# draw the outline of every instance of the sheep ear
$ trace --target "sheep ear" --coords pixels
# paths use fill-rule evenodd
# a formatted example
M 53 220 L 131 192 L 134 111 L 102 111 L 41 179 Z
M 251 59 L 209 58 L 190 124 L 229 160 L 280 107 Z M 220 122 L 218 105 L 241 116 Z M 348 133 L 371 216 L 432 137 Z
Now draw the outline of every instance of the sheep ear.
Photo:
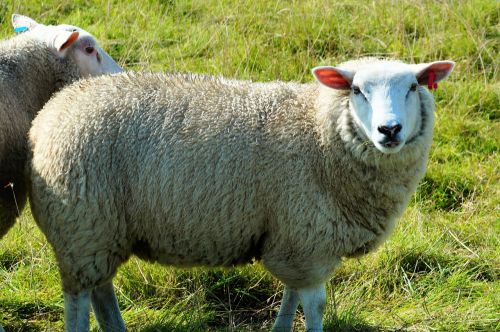
M 15 32 L 23 32 L 32 29 L 38 25 L 38 23 L 29 17 L 18 14 L 13 14 L 11 18 L 11 22 Z
M 442 80 L 446 79 L 451 73 L 456 63 L 452 61 L 437 61 L 430 63 L 426 63 L 414 65 L 414 69 L 417 80 L 420 85 L 427 85 L 430 89 L 437 88 L 437 83 Z
M 57 32 L 57 33 L 54 40 L 54 44 L 53 45 L 58 52 L 62 52 L 63 51 L 69 47 L 77 40 L 79 36 L 79 32 L 77 31 L 67 31 L 61 30 Z
M 323 66 L 321 67 L 316 67 L 312 69 L 312 73 L 318 82 L 328 87 L 335 89 L 345 90 L 350 89 L 354 75 L 354 73 L 347 70 L 329 66 Z

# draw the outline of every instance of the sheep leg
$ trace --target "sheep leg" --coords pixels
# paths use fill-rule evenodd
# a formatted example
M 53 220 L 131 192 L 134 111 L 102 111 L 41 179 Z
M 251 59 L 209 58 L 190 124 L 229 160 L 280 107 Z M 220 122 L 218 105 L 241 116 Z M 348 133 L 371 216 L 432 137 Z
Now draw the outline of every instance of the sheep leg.
M 323 331 L 322 320 L 325 307 L 326 303 L 326 288 L 324 284 L 320 285 L 321 286 L 310 288 L 305 288 L 297 290 L 304 311 L 306 327 L 306 331 Z
M 90 290 L 83 290 L 75 295 L 64 292 L 65 316 L 65 325 L 66 331 L 71 332 L 84 332 L 89 331 L 90 327 L 89 320 L 90 298 Z
M 106 331 L 125 331 L 125 324 L 121 316 L 117 300 L 112 282 L 110 282 L 95 288 L 91 294 L 91 302 L 93 310 L 101 330 Z
M 293 322 L 295 315 L 299 302 L 299 294 L 294 290 L 286 286 L 284 290 L 282 301 L 278 315 L 274 324 L 271 331 L 280 332 L 285 332 L 292 331 L 293 327 Z

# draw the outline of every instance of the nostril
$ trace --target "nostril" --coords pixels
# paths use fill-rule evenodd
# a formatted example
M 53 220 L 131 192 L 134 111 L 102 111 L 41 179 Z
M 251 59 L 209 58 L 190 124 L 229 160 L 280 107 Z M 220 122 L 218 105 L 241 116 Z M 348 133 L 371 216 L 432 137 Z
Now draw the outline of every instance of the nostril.
M 380 126 L 377 128 L 379 132 L 387 136 L 392 138 L 393 137 L 401 131 L 402 127 L 400 124 L 397 124 L 393 126 Z
M 392 129 L 393 135 L 395 135 L 401 131 L 402 127 L 400 124 L 397 124 L 393 126 Z
M 385 126 L 379 126 L 378 129 L 379 132 L 385 135 L 389 136 L 391 133 L 391 131 L 389 127 Z

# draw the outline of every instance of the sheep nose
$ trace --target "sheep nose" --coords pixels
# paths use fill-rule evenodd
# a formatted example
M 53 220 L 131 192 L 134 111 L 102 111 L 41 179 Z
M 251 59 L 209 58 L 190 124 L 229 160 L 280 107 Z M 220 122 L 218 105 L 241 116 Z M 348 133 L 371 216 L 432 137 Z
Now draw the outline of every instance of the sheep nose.
M 383 134 L 390 138 L 393 138 L 401 131 L 402 127 L 400 124 L 395 124 L 397 125 L 389 126 L 380 126 L 378 127 L 378 131 Z

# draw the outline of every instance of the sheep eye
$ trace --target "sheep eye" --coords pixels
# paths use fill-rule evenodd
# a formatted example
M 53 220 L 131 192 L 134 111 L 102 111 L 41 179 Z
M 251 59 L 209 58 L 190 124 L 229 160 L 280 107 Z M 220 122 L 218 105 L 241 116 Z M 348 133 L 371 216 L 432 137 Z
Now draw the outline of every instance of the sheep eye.
M 91 46 L 87 46 L 89 47 L 85 47 L 85 52 L 89 54 L 92 54 L 94 50 L 95 49 Z
M 359 87 L 355 86 L 353 86 L 352 89 L 353 93 L 357 95 L 361 93 L 361 91 Z
M 417 87 L 417 85 L 418 84 L 414 83 L 410 86 L 410 91 L 416 91 Z

